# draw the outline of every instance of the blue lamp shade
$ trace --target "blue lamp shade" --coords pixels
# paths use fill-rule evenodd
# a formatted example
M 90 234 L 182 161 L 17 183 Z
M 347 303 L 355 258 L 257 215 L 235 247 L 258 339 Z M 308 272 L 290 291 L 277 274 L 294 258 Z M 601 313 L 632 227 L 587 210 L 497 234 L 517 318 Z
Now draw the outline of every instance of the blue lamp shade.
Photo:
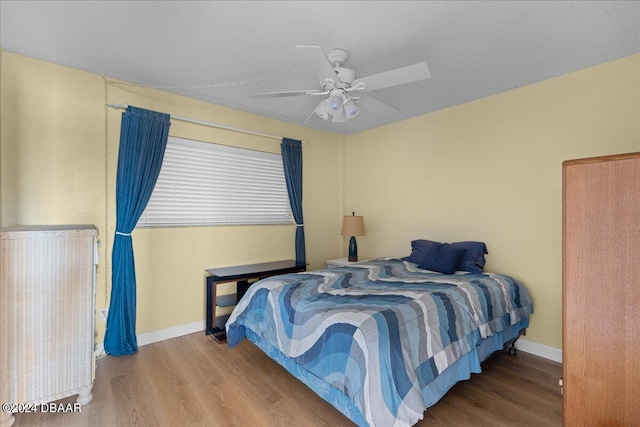
M 355 262 L 358 260 L 357 255 L 357 244 L 355 236 L 365 236 L 365 231 L 364 220 L 362 216 L 357 216 L 353 215 L 351 216 L 345 216 L 343 220 L 342 229 L 341 234 L 345 236 L 351 236 L 349 246 L 349 253 L 348 260 L 351 262 Z

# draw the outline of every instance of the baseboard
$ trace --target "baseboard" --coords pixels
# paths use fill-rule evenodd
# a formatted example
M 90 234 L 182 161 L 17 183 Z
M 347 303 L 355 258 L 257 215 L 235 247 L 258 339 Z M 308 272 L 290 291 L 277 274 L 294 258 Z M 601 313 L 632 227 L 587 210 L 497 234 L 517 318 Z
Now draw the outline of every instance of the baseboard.
M 144 333 L 137 335 L 137 341 L 138 347 L 165 340 L 198 332 L 203 332 L 205 329 L 205 319 L 190 323 Z M 103 342 L 97 343 L 95 353 L 97 358 L 98 358 L 104 355 L 104 347 Z
M 152 343 L 169 339 L 198 332 L 201 332 L 205 330 L 205 319 L 194 322 L 149 332 L 137 335 L 138 346 L 144 346 Z
M 530 341 L 523 338 L 521 338 L 516 342 L 516 346 L 518 350 L 551 360 L 562 364 L 562 350 L 556 348 L 541 344 Z
M 98 359 L 106 355 L 104 351 L 104 346 L 103 342 L 100 342 L 95 344 L 95 358 Z

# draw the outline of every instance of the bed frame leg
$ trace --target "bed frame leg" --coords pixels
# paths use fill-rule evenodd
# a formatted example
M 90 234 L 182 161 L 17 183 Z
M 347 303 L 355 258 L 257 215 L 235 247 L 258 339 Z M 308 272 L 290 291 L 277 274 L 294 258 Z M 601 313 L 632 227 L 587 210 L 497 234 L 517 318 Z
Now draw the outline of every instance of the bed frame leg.
M 526 329 L 522 329 L 521 331 L 520 329 L 518 336 L 508 341 L 504 344 L 504 350 L 508 351 L 509 354 L 513 356 L 517 355 L 517 349 L 515 345 L 516 341 L 518 340 L 520 336 L 525 335 L 526 335 Z

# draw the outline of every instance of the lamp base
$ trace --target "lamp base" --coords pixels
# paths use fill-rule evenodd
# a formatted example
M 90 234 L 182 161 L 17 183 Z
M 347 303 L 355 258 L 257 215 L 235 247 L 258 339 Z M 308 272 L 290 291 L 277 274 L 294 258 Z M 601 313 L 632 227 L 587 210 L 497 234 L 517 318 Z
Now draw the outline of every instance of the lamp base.
M 351 262 L 357 262 L 358 258 L 357 253 L 357 245 L 356 241 L 355 236 L 351 236 L 349 244 L 348 257 L 348 261 Z

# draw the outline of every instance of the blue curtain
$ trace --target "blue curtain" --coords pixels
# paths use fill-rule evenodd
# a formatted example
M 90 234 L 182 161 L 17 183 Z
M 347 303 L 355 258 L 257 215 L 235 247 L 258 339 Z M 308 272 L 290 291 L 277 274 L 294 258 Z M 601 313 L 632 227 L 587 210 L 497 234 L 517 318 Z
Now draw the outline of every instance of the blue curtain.
M 301 141 L 286 138 L 282 138 L 281 149 L 285 176 L 291 209 L 297 226 L 296 229 L 295 244 L 296 262 L 299 264 L 306 264 L 305 237 L 302 204 L 302 152 Z
M 167 143 L 170 115 L 128 106 L 122 117 L 116 184 L 116 229 L 112 254 L 112 288 L 104 347 L 107 354 L 114 356 L 133 354 L 138 351 L 135 329 L 136 323 L 136 288 L 135 265 L 131 233 L 148 202 L 160 171 Z

